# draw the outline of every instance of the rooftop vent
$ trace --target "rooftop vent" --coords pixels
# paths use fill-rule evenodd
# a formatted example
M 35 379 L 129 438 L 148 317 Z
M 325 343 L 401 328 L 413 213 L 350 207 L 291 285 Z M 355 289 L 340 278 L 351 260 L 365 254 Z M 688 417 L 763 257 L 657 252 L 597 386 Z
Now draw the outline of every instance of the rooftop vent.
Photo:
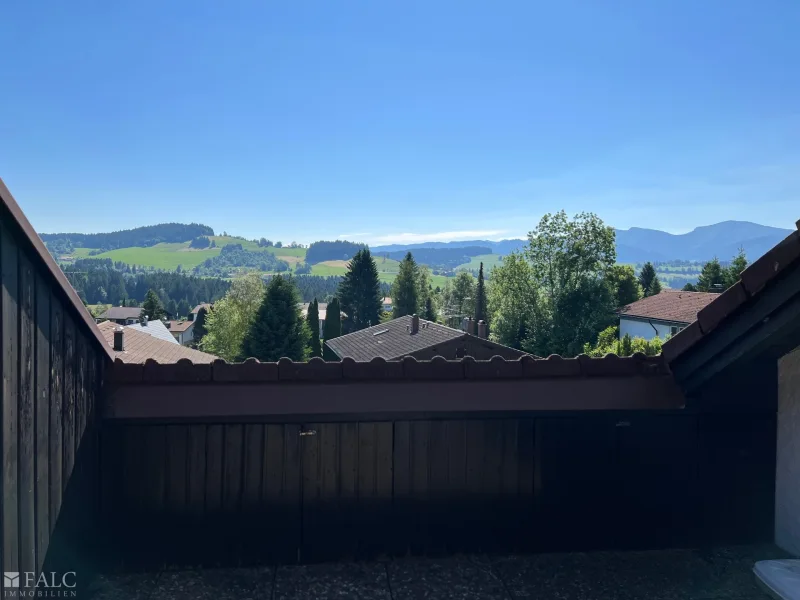
M 388 329 L 384 330 L 378 331 L 374 333 L 373 332 L 373 336 L 377 336 L 385 333 L 388 332 Z

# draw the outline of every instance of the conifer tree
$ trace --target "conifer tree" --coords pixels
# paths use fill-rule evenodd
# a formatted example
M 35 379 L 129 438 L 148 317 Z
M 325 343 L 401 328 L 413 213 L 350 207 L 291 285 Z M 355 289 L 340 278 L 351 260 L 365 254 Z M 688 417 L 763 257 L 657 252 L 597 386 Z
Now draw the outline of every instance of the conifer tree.
M 416 314 L 419 308 L 418 289 L 418 274 L 419 268 L 411 252 L 408 252 L 400 264 L 399 271 L 392 287 L 393 318 Z
M 143 320 L 145 316 L 150 320 L 159 320 L 165 317 L 166 314 L 162 304 L 156 292 L 153 289 L 149 289 L 142 304 L 142 309 L 140 312 L 140 320 Z
M 285 356 L 298 362 L 307 359 L 308 328 L 298 306 L 298 294 L 293 282 L 277 274 L 272 279 L 266 289 L 261 305 L 251 326 L 243 341 L 241 358 L 253 357 L 263 362 L 274 362 Z
M 323 336 L 325 342 L 340 336 L 342 332 L 342 326 L 340 306 L 338 298 L 333 298 L 327 307 Z M 327 361 L 333 361 L 338 360 L 337 355 L 323 342 L 323 358 Z
M 338 295 L 340 300 L 341 310 L 344 314 L 344 330 L 348 333 L 360 330 L 379 323 L 382 306 L 382 295 L 380 291 L 380 283 L 377 266 L 368 248 L 364 248 L 357 252 L 349 262 L 347 271 L 339 287 Z
M 705 263 L 699 276 L 696 287 L 698 291 L 707 292 L 720 292 L 724 290 L 726 274 L 718 259 L 715 257 L 710 261 Z
M 475 322 L 476 324 L 483 320 L 484 322 L 488 322 L 487 313 L 487 300 L 484 280 L 483 261 L 480 265 L 476 289 L 475 310 Z
M 648 297 L 660 293 L 661 289 L 661 285 L 654 267 L 651 262 L 645 262 L 639 275 L 639 281 L 644 297 Z
M 319 313 L 318 302 L 315 297 L 309 306 L 307 316 L 307 323 L 309 331 L 309 352 L 311 357 L 318 357 L 322 356 L 322 352 L 319 335 Z

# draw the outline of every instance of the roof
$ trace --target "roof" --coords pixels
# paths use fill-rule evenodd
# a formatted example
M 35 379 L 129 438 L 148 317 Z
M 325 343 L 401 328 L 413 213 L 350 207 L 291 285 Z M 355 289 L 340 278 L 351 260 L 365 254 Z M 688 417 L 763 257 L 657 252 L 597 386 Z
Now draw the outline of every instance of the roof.
M 110 321 L 106 321 L 97 326 L 104 339 L 105 345 L 115 357 L 126 363 L 142 364 L 151 359 L 163 364 L 172 364 L 181 359 L 189 359 L 195 364 L 207 364 L 217 359 L 216 356 L 199 351 L 149 335 L 129 326 L 124 327 L 124 339 L 125 351 L 116 353 L 113 349 L 113 343 L 114 331 L 120 326 Z
M 195 325 L 195 321 L 184 320 L 180 321 L 169 320 L 168 332 L 179 333 L 185 332 Z
M 764 291 L 777 286 L 777 281 L 791 268 L 800 264 L 800 220 L 796 225 L 798 230 L 793 232 L 743 271 L 739 281 L 717 297 L 699 312 L 697 320 L 666 342 L 661 349 L 667 363 L 671 363 L 709 336 L 714 331 L 727 322 L 731 321 L 748 306 L 754 307 L 764 295 Z
M 212 306 L 212 304 L 208 303 L 201 303 L 194 307 L 191 312 L 193 314 L 198 314 L 201 309 L 205 309 L 207 312 L 211 310 Z
M 620 309 L 619 313 L 620 317 L 632 317 L 689 324 L 697 319 L 697 313 L 717 298 L 720 294 L 703 292 L 692 292 L 672 290 L 665 290 L 658 294 L 641 299 Z
M 177 340 L 173 336 L 162 321 L 158 320 L 149 320 L 146 325 L 142 323 L 138 323 L 124 326 L 129 329 L 134 329 L 142 332 L 157 338 L 174 344 L 178 344 Z
M 412 316 L 405 316 L 327 341 L 326 343 L 340 358 L 350 357 L 357 361 L 368 361 L 380 357 L 388 360 L 398 358 L 446 342 L 467 336 L 465 332 L 421 319 L 418 332 L 414 334 L 410 333 Z
M 106 319 L 139 319 L 142 309 L 138 307 L 111 307 L 100 315 L 99 318 Z
M 392 298 L 390 297 L 385 297 L 382 299 L 382 303 L 385 304 L 392 304 Z
M 107 353 L 109 357 L 113 358 L 113 354 L 104 343 L 105 341 L 95 325 L 94 318 L 85 306 L 61 269 L 57 264 L 13 197 L 0 177 L 0 202 L 8 211 L 11 217 L 16 223 L 54 279 L 57 286 L 61 288 L 67 300 L 73 307 L 80 319 Z

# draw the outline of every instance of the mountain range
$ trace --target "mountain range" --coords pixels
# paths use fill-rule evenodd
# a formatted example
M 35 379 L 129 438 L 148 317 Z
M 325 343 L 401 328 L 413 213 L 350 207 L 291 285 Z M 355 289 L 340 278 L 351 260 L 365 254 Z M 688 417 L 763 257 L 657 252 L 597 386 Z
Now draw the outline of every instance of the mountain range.
M 750 261 L 755 260 L 788 235 L 792 230 L 772 227 L 745 221 L 725 221 L 711 225 L 698 227 L 685 234 L 673 234 L 654 229 L 634 227 L 626 230 L 616 229 L 617 261 L 624 263 L 640 263 L 648 261 L 663 261 L 680 260 L 704 262 L 716 256 L 723 261 L 730 260 L 742 247 Z M 498 241 L 478 240 L 423 243 L 404 245 L 397 244 L 370 248 L 374 252 L 392 252 L 428 248 L 455 248 L 473 246 L 490 247 L 495 254 L 505 255 L 524 246 L 528 240 L 511 239 Z

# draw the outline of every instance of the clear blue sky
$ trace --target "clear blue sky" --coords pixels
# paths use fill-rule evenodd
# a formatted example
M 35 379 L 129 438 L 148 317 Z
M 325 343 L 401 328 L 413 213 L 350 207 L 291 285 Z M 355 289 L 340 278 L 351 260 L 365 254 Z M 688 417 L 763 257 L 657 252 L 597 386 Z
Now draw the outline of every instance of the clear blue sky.
M 166 221 L 198 221 L 235 234 L 305 242 L 345 236 L 370 242 L 481 237 L 495 239 L 525 234 L 545 212 L 591 210 L 616 227 L 644 226 L 679 232 L 721 220 L 738 219 L 791 228 L 800 212 L 800 1 L 674 0 L 464 2 L 435 0 L 303 2 L 192 0 L 106 2 L 5 0 L 0 8 L 0 173 L 39 231 L 104 231 Z

